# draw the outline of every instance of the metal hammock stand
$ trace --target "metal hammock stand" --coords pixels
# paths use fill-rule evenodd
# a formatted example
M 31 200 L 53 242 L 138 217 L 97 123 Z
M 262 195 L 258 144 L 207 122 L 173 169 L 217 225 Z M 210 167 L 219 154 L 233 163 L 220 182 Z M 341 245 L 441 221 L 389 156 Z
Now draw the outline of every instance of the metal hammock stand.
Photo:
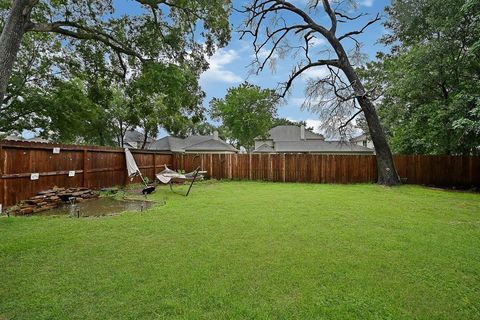
M 153 185 L 149 185 L 139 169 L 132 154 L 128 148 L 124 149 L 125 154 L 126 164 L 128 175 L 132 181 L 134 177 L 139 176 L 145 186 L 142 190 L 142 194 L 146 196 L 146 195 L 150 194 L 155 191 L 155 186 Z
M 183 174 L 179 173 L 168 168 L 167 165 L 164 165 L 166 169 L 156 175 L 157 179 L 162 183 L 169 184 L 170 190 L 174 193 L 186 196 L 186 198 L 189 194 L 195 181 L 200 180 L 198 179 L 203 179 L 204 175 L 208 171 L 200 171 L 200 167 L 198 167 L 193 171 L 189 173 Z M 184 182 L 186 181 L 190 181 L 190 184 L 186 194 L 184 194 L 177 192 L 173 189 L 173 184 L 176 182 Z

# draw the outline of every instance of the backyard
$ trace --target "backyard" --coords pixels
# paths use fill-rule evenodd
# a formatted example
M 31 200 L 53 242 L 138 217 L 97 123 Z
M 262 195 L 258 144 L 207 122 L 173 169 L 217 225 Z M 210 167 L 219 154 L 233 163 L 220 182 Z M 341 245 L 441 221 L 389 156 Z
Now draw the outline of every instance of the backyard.
M 166 199 L 167 203 L 144 212 L 97 218 L 39 217 L 0 217 L 0 319 L 136 319 L 140 318 L 223 319 L 407 319 L 472 319 L 480 316 L 480 194 L 448 191 L 412 186 L 389 188 L 371 184 L 343 185 L 243 182 L 206 182 L 195 186 L 188 199 L 173 193 L 162 187 L 150 198 L 158 200 Z

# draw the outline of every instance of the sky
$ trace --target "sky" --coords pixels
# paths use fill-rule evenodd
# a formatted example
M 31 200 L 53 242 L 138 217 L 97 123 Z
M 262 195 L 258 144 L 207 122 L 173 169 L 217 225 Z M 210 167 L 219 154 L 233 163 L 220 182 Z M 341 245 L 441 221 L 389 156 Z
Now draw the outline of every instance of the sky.
M 264 70 L 259 75 L 251 74 L 249 65 L 252 61 L 254 50 L 252 44 L 252 39 L 240 39 L 240 35 L 237 31 L 245 16 L 240 13 L 233 13 L 230 19 L 232 27 L 232 38 L 228 46 L 219 50 L 209 59 L 210 69 L 202 74 L 200 80 L 201 86 L 206 93 L 205 106 L 214 97 L 223 98 L 228 88 L 239 85 L 242 81 L 247 81 L 265 88 L 276 88 L 279 82 L 287 81 L 292 66 L 289 59 L 278 61 L 275 70 Z M 323 70 L 320 68 L 309 71 L 308 75 L 295 82 L 293 87 L 285 102 L 278 109 L 279 116 L 293 120 L 306 120 L 308 125 L 314 127 L 314 131 L 320 131 L 318 127 L 320 123 L 318 114 L 306 110 L 302 110 L 301 106 L 304 100 L 305 81 L 307 77 L 314 77 L 322 74 Z M 378 43 L 379 38 L 384 34 L 386 29 L 378 22 L 371 26 L 367 30 L 359 39 L 362 44 L 362 53 L 366 54 L 368 60 L 374 59 L 377 52 L 385 50 L 384 46 Z M 358 12 L 363 12 L 370 15 L 363 18 L 362 23 L 349 24 L 348 28 L 358 28 L 378 13 L 385 16 L 384 9 L 390 1 L 374 0 L 360 0 Z M 248 1 L 242 0 L 234 1 L 234 7 L 239 9 Z M 302 7 L 308 0 L 293 0 L 292 2 Z M 324 39 L 318 39 L 317 47 L 327 46 Z M 353 44 L 346 42 L 347 47 Z
M 234 10 L 230 18 L 232 33 L 231 40 L 226 47 L 218 49 L 216 53 L 208 59 L 210 68 L 201 75 L 200 82 L 202 89 L 207 93 L 203 105 L 208 108 L 210 100 L 214 98 L 223 98 L 230 87 L 237 86 L 243 82 L 247 81 L 263 88 L 277 88 L 280 83 L 287 81 L 293 66 L 293 59 L 289 58 L 277 61 L 275 69 L 266 68 L 258 75 L 251 72 L 251 63 L 254 56 L 254 51 L 251 38 L 240 39 L 239 29 L 246 16 Z M 311 69 L 295 82 L 284 102 L 278 107 L 278 116 L 296 121 L 305 120 L 308 126 L 321 133 L 319 115 L 313 112 L 301 108 L 305 98 L 304 91 L 307 78 L 321 76 L 326 71 L 318 67 L 317 69 Z M 389 5 L 390 0 L 356 0 L 359 5 L 356 11 L 350 14 L 364 13 L 368 15 L 358 21 L 339 26 L 337 35 L 355 29 L 359 29 L 369 20 L 377 14 L 384 15 L 384 8 Z M 358 39 L 362 44 L 362 53 L 366 55 L 366 61 L 374 59 L 377 52 L 387 50 L 384 46 L 378 43 L 379 38 L 386 32 L 381 22 L 377 22 L 368 28 Z M 114 6 L 118 15 L 129 14 L 138 14 L 144 10 L 135 0 L 114 0 Z M 321 50 L 328 47 L 326 41 L 320 37 L 310 45 L 315 45 L 314 49 Z M 316 21 L 329 26 L 328 18 L 323 12 L 316 16 Z M 240 9 L 251 0 L 233 0 L 234 9 Z M 289 0 L 303 9 L 307 4 L 309 0 Z M 347 48 L 353 46 L 353 41 L 343 43 Z M 161 129 L 159 138 L 168 134 Z M 287 20 L 296 18 L 292 16 L 285 16 Z M 337 2 L 331 0 L 332 6 Z M 26 133 L 27 137 L 34 133 Z M 208 119 L 211 123 L 216 123 Z

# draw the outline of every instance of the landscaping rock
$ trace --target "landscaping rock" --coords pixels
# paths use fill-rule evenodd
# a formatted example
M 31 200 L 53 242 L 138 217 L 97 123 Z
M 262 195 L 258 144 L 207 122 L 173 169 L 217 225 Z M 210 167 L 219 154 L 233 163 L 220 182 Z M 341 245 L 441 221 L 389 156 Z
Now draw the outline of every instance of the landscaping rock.
M 9 213 L 13 215 L 24 215 L 38 213 L 58 207 L 63 202 L 68 202 L 70 198 L 74 197 L 76 202 L 81 202 L 87 199 L 98 198 L 100 193 L 84 187 L 72 188 L 62 188 L 54 187 L 51 189 L 38 192 L 36 196 L 33 196 L 26 200 L 22 201 L 11 209 Z

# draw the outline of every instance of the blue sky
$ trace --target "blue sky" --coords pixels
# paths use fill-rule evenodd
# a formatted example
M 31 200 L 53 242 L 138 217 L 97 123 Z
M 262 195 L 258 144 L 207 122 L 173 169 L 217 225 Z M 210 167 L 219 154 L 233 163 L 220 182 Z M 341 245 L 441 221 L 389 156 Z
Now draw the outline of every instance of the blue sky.
M 275 71 L 265 69 L 260 75 L 253 75 L 248 71 L 254 53 L 251 39 L 240 40 L 237 30 L 245 16 L 240 13 L 233 13 L 230 20 L 233 29 L 231 42 L 228 46 L 219 50 L 210 60 L 210 69 L 201 76 L 200 82 L 207 95 L 204 104 L 208 107 L 208 102 L 214 97 L 224 97 L 228 88 L 237 85 L 246 80 L 266 88 L 275 88 L 279 82 L 287 81 L 291 68 L 289 60 L 277 62 L 277 66 Z M 279 116 L 295 120 L 307 120 L 308 124 L 317 128 L 319 124 L 319 115 L 301 109 L 301 105 L 304 100 L 305 77 L 296 82 L 285 103 L 278 108 Z M 383 25 L 377 22 L 368 29 L 359 39 L 363 43 L 362 52 L 366 54 L 369 60 L 374 59 L 376 52 L 386 49 L 377 41 L 385 32 Z M 362 23 L 349 24 L 347 28 L 355 28 L 360 26 L 378 13 L 384 15 L 384 9 L 390 1 L 370 0 L 361 0 L 359 4 L 358 12 L 364 12 L 370 14 L 362 19 Z M 248 1 L 234 1 L 234 7 L 239 8 Z M 317 74 L 321 74 L 322 69 L 310 71 L 309 76 L 313 77 Z M 292 0 L 302 7 L 308 0 Z M 319 46 L 324 45 L 321 39 Z
M 243 82 L 247 81 L 265 88 L 276 88 L 278 84 L 287 80 L 293 65 L 289 59 L 281 60 L 277 62 L 275 70 L 265 69 L 258 75 L 252 74 L 249 67 L 254 56 L 254 51 L 251 38 L 240 40 L 240 35 L 237 31 L 241 25 L 245 16 L 241 13 L 234 11 L 230 18 L 232 29 L 232 36 L 229 45 L 220 49 L 209 59 L 210 69 L 202 74 L 200 80 L 201 85 L 206 94 L 204 105 L 208 107 L 210 100 L 215 97 L 223 98 L 230 87 L 238 85 Z M 308 125 L 314 127 L 314 131 L 319 131 L 320 120 L 318 115 L 307 110 L 302 110 L 301 106 L 304 100 L 305 81 L 310 77 L 314 77 L 322 74 L 322 69 L 309 70 L 309 74 L 296 81 L 284 103 L 278 107 L 278 116 L 294 120 L 306 120 Z M 369 14 L 357 22 L 347 24 L 343 27 L 339 26 L 338 34 L 360 28 L 378 13 L 384 16 L 384 8 L 389 5 L 390 0 L 357 0 L 358 6 L 356 13 L 364 13 Z M 378 43 L 379 38 L 384 34 L 386 29 L 378 22 L 368 28 L 358 39 L 362 44 L 362 53 L 367 54 L 367 60 L 373 60 L 377 51 L 386 51 L 384 46 Z M 134 0 L 114 0 L 116 14 L 137 14 L 145 10 Z M 234 8 L 238 9 L 250 2 L 250 0 L 233 0 Z M 328 25 L 328 19 L 322 11 L 315 19 Z M 303 9 L 309 0 L 289 0 Z M 327 47 L 325 41 L 317 38 L 317 46 L 319 50 Z M 166 132 L 162 129 L 159 136 L 166 136 Z M 343 44 L 348 47 L 352 42 Z M 336 2 L 331 0 L 332 7 Z M 287 16 L 286 19 L 293 18 Z

